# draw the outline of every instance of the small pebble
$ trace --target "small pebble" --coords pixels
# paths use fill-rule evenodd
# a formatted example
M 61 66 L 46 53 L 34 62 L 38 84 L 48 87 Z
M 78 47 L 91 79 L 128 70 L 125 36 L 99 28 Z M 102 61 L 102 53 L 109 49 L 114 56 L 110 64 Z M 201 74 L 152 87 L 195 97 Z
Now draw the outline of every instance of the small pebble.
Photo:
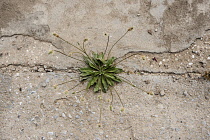
M 67 130 L 62 130 L 61 133 L 62 134 L 66 135 L 67 134 Z
M 142 75 L 146 74 L 143 72 L 138 73 L 141 75 Z
M 175 128 L 175 131 L 180 131 L 180 129 L 179 128 Z
M 157 118 L 159 116 L 157 115 L 151 115 L 151 117 L 153 117 Z
M 83 114 L 83 111 L 81 109 L 80 114 Z
M 54 132 L 48 132 L 49 135 L 54 135 Z
M 193 51 L 191 52 L 197 55 L 200 56 L 200 53 L 197 51 Z
M 96 114 L 96 112 L 93 112 L 91 111 L 92 114 Z
M 185 96 L 189 95 L 188 94 L 187 91 L 184 91 L 183 94 Z
M 57 119 L 58 117 L 58 115 L 53 116 L 54 119 Z
M 44 72 L 45 71 L 44 68 L 40 68 L 39 67 L 38 72 Z
M 190 63 L 187 65 L 192 65 L 194 63 Z
M 53 72 L 53 70 L 51 69 L 44 69 L 48 72 Z
M 165 95 L 165 91 L 163 90 L 160 91 L 160 96 L 164 96 Z
M 21 75 L 18 73 L 17 73 L 13 76 L 18 77 Z
M 41 86 L 41 87 L 45 88 L 47 85 L 44 81 Z
M 81 117 L 78 115 L 76 115 L 75 118 L 78 119 Z
M 30 95 L 31 94 L 35 94 L 37 92 L 35 91 L 31 91 Z
M 28 69 L 24 68 L 26 69 L 23 69 L 23 72 L 28 72 Z
M 62 117 L 65 118 L 66 117 L 65 113 L 62 113 Z
M 34 68 L 31 70 L 36 71 L 38 70 L 38 67 L 32 67 Z
M 13 67 L 12 66 L 11 70 L 14 71 L 17 69 Z
M 71 118 L 72 118 L 71 114 L 68 114 L 68 117 Z

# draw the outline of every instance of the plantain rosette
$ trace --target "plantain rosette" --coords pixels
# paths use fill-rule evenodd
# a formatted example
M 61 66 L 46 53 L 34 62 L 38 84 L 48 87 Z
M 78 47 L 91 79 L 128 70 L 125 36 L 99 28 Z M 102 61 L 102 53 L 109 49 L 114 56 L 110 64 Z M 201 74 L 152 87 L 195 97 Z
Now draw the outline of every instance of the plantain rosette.
M 88 81 L 86 89 L 93 87 L 95 93 L 101 91 L 105 93 L 108 91 L 109 87 L 111 87 L 118 83 L 122 82 L 122 80 L 116 75 L 123 72 L 124 71 L 120 68 L 116 68 L 115 64 L 114 63 L 116 59 L 117 58 L 113 57 L 106 59 L 105 60 L 104 53 L 94 53 L 93 51 L 92 56 L 84 56 L 83 58 L 85 63 L 87 67 L 83 68 L 80 68 L 80 72 L 81 81 Z

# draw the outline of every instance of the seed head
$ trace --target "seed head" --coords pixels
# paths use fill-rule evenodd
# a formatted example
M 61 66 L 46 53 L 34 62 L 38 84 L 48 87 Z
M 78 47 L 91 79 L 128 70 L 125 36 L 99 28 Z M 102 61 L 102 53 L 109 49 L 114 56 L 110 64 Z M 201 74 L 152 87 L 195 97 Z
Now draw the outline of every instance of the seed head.
M 110 111 L 114 110 L 113 109 L 112 105 L 110 105 Z
M 58 37 L 60 36 L 54 33 L 52 34 L 56 37 Z
M 81 96 L 80 101 L 84 101 L 85 99 L 86 98 L 82 97 Z
M 55 90 L 57 87 L 57 85 L 52 86 L 54 87 Z
M 133 27 L 132 27 L 128 29 L 128 31 L 132 31 L 133 29 Z
M 52 54 L 53 52 L 53 50 L 52 50 L 48 52 L 48 54 Z
M 123 112 L 124 112 L 125 109 L 123 108 L 122 107 L 120 111 Z
M 68 90 L 64 91 L 64 94 L 67 94 L 68 92 Z

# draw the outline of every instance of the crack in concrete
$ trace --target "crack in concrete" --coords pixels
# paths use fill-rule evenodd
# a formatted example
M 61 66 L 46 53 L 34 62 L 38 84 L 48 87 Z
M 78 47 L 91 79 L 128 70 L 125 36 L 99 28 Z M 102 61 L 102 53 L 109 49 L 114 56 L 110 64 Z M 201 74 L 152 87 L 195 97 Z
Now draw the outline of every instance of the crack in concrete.
M 22 36 L 32 38 L 35 40 L 46 43 L 49 43 L 55 47 L 56 47 L 53 43 L 52 41 L 46 39 L 42 39 L 38 37 L 32 35 L 26 34 L 13 34 L 11 35 L 4 35 L 0 36 L 0 39 L 4 38 L 8 38 L 16 36 Z
M 9 65 L 4 65 L 0 66 L 0 70 L 7 68 L 8 68 L 7 71 L 10 70 L 14 72 L 18 70 L 10 68 L 9 68 L 10 66 L 14 67 L 29 68 L 28 72 L 29 71 L 33 73 L 37 73 L 35 72 L 41 73 L 46 72 L 44 73 L 53 72 L 62 72 L 75 73 L 79 73 L 79 67 L 71 67 L 64 69 L 54 67 L 43 64 L 36 64 L 32 65 L 26 64 L 7 64 Z M 179 72 L 173 72 L 155 71 L 140 70 L 136 70 L 134 71 L 124 71 L 124 73 L 131 74 L 144 74 L 142 73 L 157 75 L 177 75 L 177 76 L 189 74 L 193 74 L 197 75 L 197 74 L 201 75 L 202 73 L 198 71 L 189 71 L 183 72 L 177 73 Z
M 26 64 L 6 64 L 8 65 L 4 65 L 0 66 L 0 70 L 7 68 L 11 67 L 9 66 L 15 67 L 19 67 L 24 68 L 22 67 L 29 68 L 29 71 L 34 72 L 42 72 L 40 73 L 47 72 L 64 72 L 75 73 L 77 72 L 79 68 L 73 67 L 71 67 L 64 69 L 54 67 L 43 64 L 32 64 L 34 65 Z M 15 71 L 17 70 L 10 70 L 14 72 Z
M 174 75 L 179 75 L 192 74 L 202 74 L 202 73 L 198 71 L 194 71 L 188 72 L 189 71 L 183 72 L 179 72 L 181 73 L 175 72 L 171 72 L 157 71 L 158 72 L 143 70 L 137 70 L 133 72 L 136 73 L 142 73 L 155 74 L 161 74 Z

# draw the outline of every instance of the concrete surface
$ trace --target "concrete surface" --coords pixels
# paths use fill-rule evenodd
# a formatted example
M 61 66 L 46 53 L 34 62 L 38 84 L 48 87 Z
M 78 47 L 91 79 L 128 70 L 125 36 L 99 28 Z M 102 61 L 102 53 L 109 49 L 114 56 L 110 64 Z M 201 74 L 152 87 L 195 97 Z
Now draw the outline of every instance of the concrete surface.
M 84 1 L 80 0 L 75 1 L 71 0 L 0 0 L 0 94 L 1 98 L 0 117 L 1 129 L 0 134 L 1 140 L 16 139 L 21 140 L 30 139 L 43 140 L 54 139 L 69 140 L 73 139 L 78 140 L 93 139 L 97 140 L 108 139 L 125 140 L 129 139 L 136 140 L 145 140 L 149 139 L 160 140 L 165 139 L 184 140 L 188 139 L 196 140 L 201 139 L 205 140 L 210 139 L 210 107 L 209 103 L 210 93 L 210 82 L 202 77 L 205 71 L 210 72 L 210 0 L 139 0 L 104 1 L 100 0 L 94 1 L 88 0 Z M 89 38 L 86 48 L 90 51 L 100 52 L 105 49 L 107 38 L 103 35 L 107 33 L 111 35 L 110 44 L 114 43 L 130 26 L 135 28 L 116 45 L 111 54 L 120 60 L 132 54 L 137 54 L 117 65 L 126 71 L 122 75 L 139 87 L 155 92 L 155 95 L 149 95 L 124 83 L 118 84 L 116 88 L 120 95 L 125 106 L 125 112 L 120 113 L 121 105 L 119 99 L 114 94 L 113 111 L 109 111 L 109 104 L 110 93 L 103 94 L 102 127 L 98 127 L 100 103 L 98 96 L 91 91 L 86 95 L 84 101 L 79 100 L 85 93 L 71 94 L 64 94 L 63 92 L 77 84 L 78 79 L 54 90 L 53 85 L 58 84 L 78 76 L 78 68 L 85 65 L 81 63 L 56 53 L 48 55 L 49 50 L 56 49 L 67 52 L 72 52 L 76 50 L 53 36 L 52 33 L 56 33 L 74 44 L 81 43 L 84 38 Z M 73 91 L 78 91 L 85 88 L 84 84 Z

